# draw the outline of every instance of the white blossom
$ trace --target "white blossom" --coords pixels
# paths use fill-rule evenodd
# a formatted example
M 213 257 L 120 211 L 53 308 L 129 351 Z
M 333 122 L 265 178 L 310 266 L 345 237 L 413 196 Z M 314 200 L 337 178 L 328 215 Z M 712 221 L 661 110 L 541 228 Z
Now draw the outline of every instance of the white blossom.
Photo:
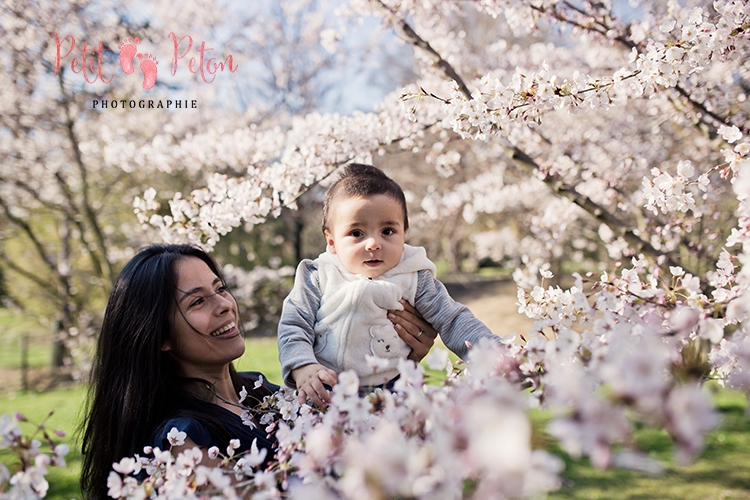
M 172 427 L 167 434 L 167 439 L 171 446 L 180 446 L 184 445 L 187 434 L 184 432 L 180 431 L 176 427 Z

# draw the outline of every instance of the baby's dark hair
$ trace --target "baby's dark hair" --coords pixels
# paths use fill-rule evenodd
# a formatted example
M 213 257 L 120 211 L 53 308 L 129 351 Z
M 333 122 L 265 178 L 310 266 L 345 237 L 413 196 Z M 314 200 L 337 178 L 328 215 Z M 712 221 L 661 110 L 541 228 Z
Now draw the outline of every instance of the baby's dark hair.
M 324 232 L 330 230 L 330 216 L 333 203 L 337 197 L 351 198 L 356 197 L 363 197 L 384 194 L 392 198 L 401 205 L 404 216 L 404 230 L 409 229 L 408 216 L 405 196 L 400 186 L 379 169 L 371 165 L 353 163 L 346 166 L 342 174 L 326 192 L 323 203 L 323 219 L 322 228 Z

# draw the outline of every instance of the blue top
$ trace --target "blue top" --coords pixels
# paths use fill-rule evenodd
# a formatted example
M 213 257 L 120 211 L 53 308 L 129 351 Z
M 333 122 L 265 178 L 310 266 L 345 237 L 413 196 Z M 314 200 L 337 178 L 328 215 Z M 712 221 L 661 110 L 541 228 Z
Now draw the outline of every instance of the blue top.
M 218 405 L 208 403 L 211 407 L 211 413 L 229 436 L 240 440 L 240 447 L 234 451 L 238 454 L 250 450 L 253 442 L 256 438 L 258 449 L 267 449 L 267 453 L 264 466 L 273 458 L 276 440 L 272 435 L 270 439 L 262 428 L 252 428 L 244 424 L 240 416 Z M 210 427 L 205 424 L 198 418 L 190 416 L 176 416 L 166 420 L 155 431 L 152 446 L 167 450 L 170 446 L 167 436 L 170 430 L 175 427 L 180 431 L 185 432 L 198 446 L 203 447 L 217 446 L 224 454 L 228 443 L 222 441 L 211 433 Z M 244 372 L 239 374 L 252 382 L 258 379 L 259 372 Z M 264 387 L 272 391 L 278 390 L 278 386 L 264 381 Z

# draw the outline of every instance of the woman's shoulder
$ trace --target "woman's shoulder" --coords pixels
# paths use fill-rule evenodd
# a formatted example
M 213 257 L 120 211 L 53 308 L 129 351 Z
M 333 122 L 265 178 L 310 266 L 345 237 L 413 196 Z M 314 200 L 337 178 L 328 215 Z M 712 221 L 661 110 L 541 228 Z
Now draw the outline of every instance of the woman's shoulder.
M 160 424 L 155 431 L 152 445 L 161 449 L 166 449 L 170 447 L 169 438 L 170 432 L 175 429 L 179 432 L 185 432 L 198 446 L 207 446 L 212 444 L 212 436 L 209 430 L 203 422 L 197 417 L 182 415 L 184 416 L 176 416 L 169 418 Z

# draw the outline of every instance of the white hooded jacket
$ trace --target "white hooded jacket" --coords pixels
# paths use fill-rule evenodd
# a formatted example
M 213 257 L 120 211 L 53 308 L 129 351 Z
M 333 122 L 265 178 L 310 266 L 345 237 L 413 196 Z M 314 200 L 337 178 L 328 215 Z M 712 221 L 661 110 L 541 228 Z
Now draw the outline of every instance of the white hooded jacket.
M 387 316 L 387 309 L 402 310 L 399 299 L 403 298 L 413 305 L 439 333 L 444 344 L 462 359 L 467 355 L 469 347 L 485 337 L 497 342 L 502 342 L 463 305 L 452 299 L 442 283 L 435 278 L 435 266 L 427 257 L 423 248 L 406 245 L 400 263 L 375 280 L 349 273 L 336 255 L 326 252 L 314 260 L 304 260 L 298 265 L 293 289 L 285 300 L 278 328 L 279 357 L 285 384 L 296 388 L 291 372 L 295 369 L 313 363 L 319 363 L 339 373 L 346 370 L 354 370 L 359 377 L 361 386 L 372 386 L 386 383 L 398 375 L 398 361 L 408 356 L 410 349 L 397 334 Z
M 427 257 L 423 248 L 405 245 L 401 259 L 397 265 L 379 277 L 372 279 L 347 272 L 337 255 L 327 252 L 318 257 L 318 277 L 322 294 L 314 328 L 315 336 L 313 347 L 316 359 L 322 364 L 337 371 L 354 370 L 359 377 L 361 385 L 377 385 L 387 382 L 398 375 L 397 365 L 400 358 L 406 358 L 411 350 L 399 336 L 386 315 L 387 310 L 403 310 L 399 300 L 403 298 L 414 305 L 417 289 L 417 271 L 427 270 L 434 276 L 436 271 L 434 265 Z

